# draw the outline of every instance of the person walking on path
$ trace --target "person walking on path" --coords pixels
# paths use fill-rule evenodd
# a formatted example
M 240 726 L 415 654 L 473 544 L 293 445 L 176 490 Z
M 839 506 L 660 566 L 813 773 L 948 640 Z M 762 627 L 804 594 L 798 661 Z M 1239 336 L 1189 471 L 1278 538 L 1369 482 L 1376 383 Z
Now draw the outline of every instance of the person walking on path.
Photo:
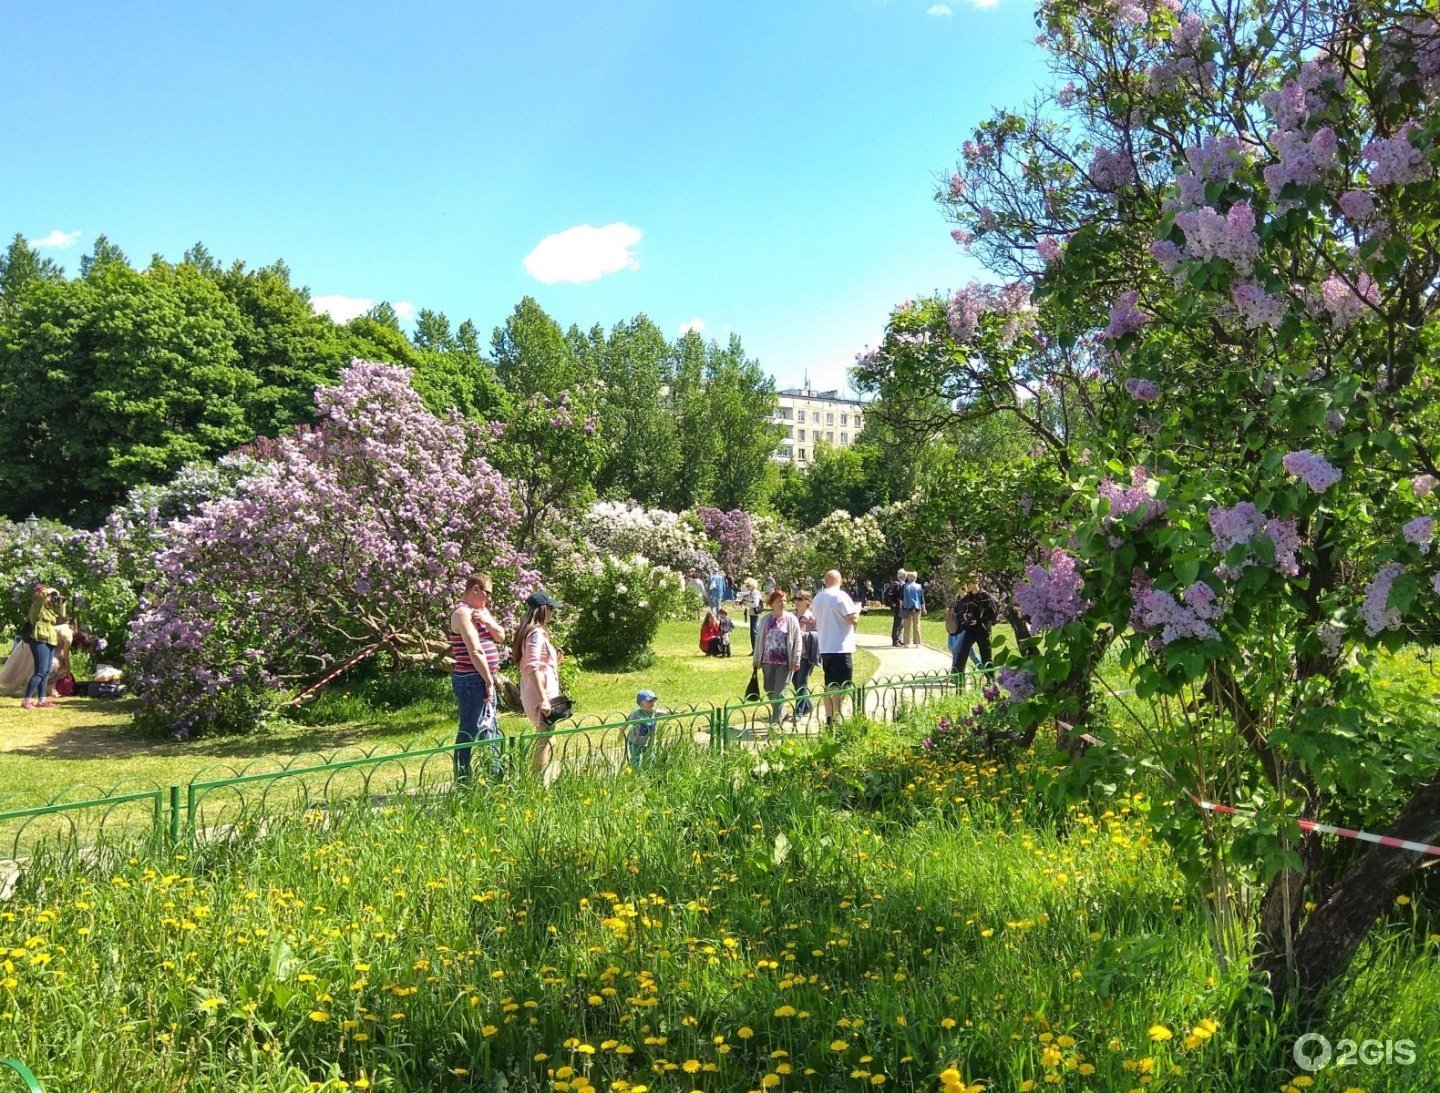
M 883 602 L 892 612 L 891 644 L 898 647 L 902 645 L 901 635 L 902 631 L 902 605 L 903 591 L 907 576 L 907 571 L 903 568 L 897 571 L 895 579 L 886 585 L 883 595 Z
M 791 720 L 797 722 L 802 718 L 808 717 L 813 708 L 809 695 L 808 681 L 811 673 L 819 661 L 817 629 L 817 623 L 811 607 L 813 596 L 809 591 L 801 591 L 795 599 L 795 614 L 799 624 L 802 640 L 800 666 L 791 679 L 797 702 Z
M 533 771 L 543 777 L 551 757 L 552 750 L 550 714 L 552 700 L 560 695 L 558 670 L 560 654 L 550 639 L 547 628 L 557 604 L 543 589 L 536 589 L 526 600 L 526 613 L 516 632 L 511 652 L 520 672 L 522 705 L 538 736 L 532 761 Z
M 758 645 L 752 654 L 752 665 L 762 673 L 764 690 L 768 693 L 772 704 L 771 725 L 779 724 L 783 718 L 783 697 L 787 687 L 800 666 L 802 650 L 802 633 L 799 621 L 795 615 L 786 610 L 787 598 L 783 591 L 776 589 L 770 593 L 769 601 L 770 611 L 760 620 Z
M 459 711 L 459 725 L 453 759 L 455 782 L 467 782 L 471 774 L 472 744 L 480 742 L 488 753 L 487 764 L 492 777 L 504 774 L 499 752 L 501 737 L 496 709 L 498 672 L 500 663 L 499 644 L 504 641 L 504 629 L 491 612 L 492 582 L 487 574 L 475 573 L 469 577 L 464 595 L 451 611 L 448 634 L 452 667 L 451 680 Z
M 816 618 L 818 647 L 826 690 L 823 699 L 826 725 L 843 715 L 845 690 L 851 686 L 853 679 L 853 654 L 856 647 L 856 626 L 859 615 L 859 608 L 841 586 L 841 575 L 837 569 L 825 573 L 822 590 L 814 597 L 812 609 Z
M 972 577 L 962 586 L 962 593 L 954 606 L 960 627 L 959 638 L 951 668 L 952 675 L 964 673 L 966 659 L 973 649 L 979 650 L 979 667 L 983 669 L 991 663 L 991 629 L 998 617 L 998 608 L 992 595 L 982 587 L 977 579 Z
M 23 634 L 24 640 L 31 653 L 34 664 L 33 671 L 26 685 L 21 707 L 27 710 L 39 707 L 52 707 L 56 704 L 46 694 L 56 646 L 59 641 L 58 627 L 66 622 L 66 610 L 60 591 L 37 583 L 34 587 L 32 602 Z
M 925 610 L 925 598 L 923 586 L 918 582 L 916 571 L 908 571 L 907 580 L 903 587 L 901 600 L 904 623 L 902 644 L 909 646 L 918 646 L 922 644 L 920 622 Z

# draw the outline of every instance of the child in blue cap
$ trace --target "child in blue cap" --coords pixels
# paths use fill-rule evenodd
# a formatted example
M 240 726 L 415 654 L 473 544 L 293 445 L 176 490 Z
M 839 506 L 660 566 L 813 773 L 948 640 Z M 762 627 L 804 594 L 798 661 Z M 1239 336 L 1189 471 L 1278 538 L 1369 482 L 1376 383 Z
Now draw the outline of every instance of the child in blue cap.
M 632 767 L 638 767 L 645 758 L 653 743 L 657 728 L 655 711 L 658 696 L 651 690 L 645 689 L 638 692 L 636 698 L 637 708 L 626 718 L 632 724 L 627 733 L 627 750 L 629 761 Z

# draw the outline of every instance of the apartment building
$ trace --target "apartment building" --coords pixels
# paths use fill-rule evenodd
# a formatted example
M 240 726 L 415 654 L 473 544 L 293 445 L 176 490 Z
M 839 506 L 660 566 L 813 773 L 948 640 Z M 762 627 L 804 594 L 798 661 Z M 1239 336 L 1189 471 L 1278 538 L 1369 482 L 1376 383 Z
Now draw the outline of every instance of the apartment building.
M 807 387 L 782 389 L 777 392 L 778 406 L 774 420 L 787 430 L 779 442 L 774 458 L 781 462 L 792 462 L 803 466 L 813 460 L 817 443 L 822 442 L 836 448 L 847 447 L 856 440 L 863 426 L 864 403 L 843 397 L 838 390 L 815 391 Z

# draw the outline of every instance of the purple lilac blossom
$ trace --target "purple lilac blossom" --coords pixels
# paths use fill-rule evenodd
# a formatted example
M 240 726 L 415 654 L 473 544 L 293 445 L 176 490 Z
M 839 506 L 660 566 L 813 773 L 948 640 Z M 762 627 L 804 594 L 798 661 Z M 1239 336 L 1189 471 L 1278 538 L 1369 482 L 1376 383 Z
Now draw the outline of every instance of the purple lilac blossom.
M 1434 518 L 1429 516 L 1422 516 L 1409 521 L 1403 526 L 1402 530 L 1405 540 L 1413 545 L 1418 546 L 1422 555 L 1429 554 L 1434 537 Z
M 1132 377 L 1124 382 L 1124 390 L 1133 398 L 1142 402 L 1151 402 L 1158 398 L 1160 391 L 1159 387 L 1149 379 Z
M 1416 499 L 1422 499 L 1430 495 L 1440 481 L 1434 476 L 1427 473 L 1416 477 L 1412 480 L 1411 487 L 1412 493 Z
M 1377 138 L 1362 148 L 1362 158 L 1371 164 L 1369 172 L 1371 182 L 1378 186 L 1401 185 L 1420 180 L 1428 175 L 1428 166 L 1424 153 L 1411 142 L 1410 135 L 1419 128 L 1415 121 L 1408 121 L 1393 138 Z
M 1038 690 L 1033 672 L 1028 669 L 1016 669 L 1007 665 L 1000 668 L 997 674 L 997 682 L 1000 687 L 1009 692 L 1011 701 L 1016 702 L 1024 701 L 1034 696 Z
M 1136 307 L 1139 291 L 1131 290 L 1120 295 L 1110 312 L 1108 325 L 1100 337 L 1107 339 L 1117 339 L 1140 330 L 1145 325 L 1152 321 L 1152 315 Z
M 1394 561 L 1383 566 L 1368 586 L 1361 609 L 1361 614 L 1365 621 L 1367 633 L 1372 637 L 1384 630 L 1398 628 L 1401 620 L 1399 611 L 1388 604 L 1392 586 L 1396 578 L 1405 572 L 1405 567 Z
M 1134 164 L 1128 152 L 1100 147 L 1093 152 L 1088 172 L 1092 184 L 1100 193 L 1115 193 L 1134 183 L 1136 179 L 1136 172 Z
M 1232 283 L 1231 290 L 1232 300 L 1244 320 L 1247 329 L 1256 329 L 1262 326 L 1278 327 L 1283 320 L 1288 303 L 1287 297 L 1268 293 L 1260 285 L 1250 282 Z
M 1367 222 L 1373 218 L 1375 211 L 1375 202 L 1374 197 L 1369 191 L 1353 189 L 1343 193 L 1338 200 L 1341 211 L 1347 218 L 1358 223 Z
M 1304 482 L 1308 488 L 1317 493 L 1323 493 L 1342 478 L 1341 472 L 1321 456 L 1307 449 L 1304 449 L 1287 454 L 1281 462 L 1286 472 Z
M 1259 238 L 1255 231 L 1256 220 L 1252 207 L 1241 201 L 1232 206 L 1228 214 L 1223 215 L 1213 208 L 1206 206 L 1191 212 L 1178 213 L 1174 222 L 1184 231 L 1187 240 L 1186 257 L 1199 260 L 1218 258 L 1228 262 L 1243 274 L 1248 274 L 1259 251 Z
M 1060 627 L 1080 616 L 1088 605 L 1082 598 L 1083 579 L 1077 570 L 1075 559 L 1058 546 L 1049 552 L 1048 566 L 1034 565 L 1027 567 L 1025 578 L 1016 583 L 1013 594 L 1015 604 L 1037 630 L 1051 629 Z
M 1139 613 L 1139 630 L 1159 631 L 1158 640 L 1162 646 L 1184 638 L 1213 639 L 1220 635 L 1207 620 L 1216 617 L 1218 613 L 1213 590 L 1201 583 L 1184 590 L 1185 603 L 1177 599 L 1172 593 L 1153 588 L 1144 594 L 1138 603 Z
M 1102 522 L 1104 526 L 1108 527 L 1134 513 L 1139 513 L 1140 517 L 1136 524 L 1137 530 L 1153 522 L 1166 512 L 1166 505 L 1152 496 L 1149 488 L 1154 481 L 1143 467 L 1135 466 L 1131 473 L 1131 485 L 1127 488 L 1120 487 L 1107 475 L 1097 486 L 1097 495 L 1109 502 L 1109 510 Z
M 1353 288 L 1345 279 L 1332 275 L 1320 285 L 1320 302 L 1324 310 L 1330 313 L 1333 325 L 1337 328 L 1347 326 L 1366 313 L 1367 305 L 1376 306 L 1380 303 L 1378 284 L 1366 274 L 1361 274 Z

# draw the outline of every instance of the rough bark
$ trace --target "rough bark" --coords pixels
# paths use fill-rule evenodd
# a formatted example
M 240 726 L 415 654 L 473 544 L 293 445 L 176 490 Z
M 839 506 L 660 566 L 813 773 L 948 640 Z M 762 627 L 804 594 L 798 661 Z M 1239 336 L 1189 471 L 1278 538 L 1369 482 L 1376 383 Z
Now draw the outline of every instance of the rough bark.
M 1294 976 L 1288 973 L 1284 951 L 1268 953 L 1258 966 L 1276 999 L 1293 991 L 1303 1011 L 1313 1010 L 1325 988 L 1344 971 L 1365 934 L 1393 900 L 1395 888 L 1416 870 L 1424 856 L 1418 853 L 1377 845 L 1361 856 L 1333 887 L 1297 935 L 1293 944 Z M 1440 775 L 1436 776 L 1414 794 L 1386 833 L 1394 837 L 1433 844 L 1440 840 Z

